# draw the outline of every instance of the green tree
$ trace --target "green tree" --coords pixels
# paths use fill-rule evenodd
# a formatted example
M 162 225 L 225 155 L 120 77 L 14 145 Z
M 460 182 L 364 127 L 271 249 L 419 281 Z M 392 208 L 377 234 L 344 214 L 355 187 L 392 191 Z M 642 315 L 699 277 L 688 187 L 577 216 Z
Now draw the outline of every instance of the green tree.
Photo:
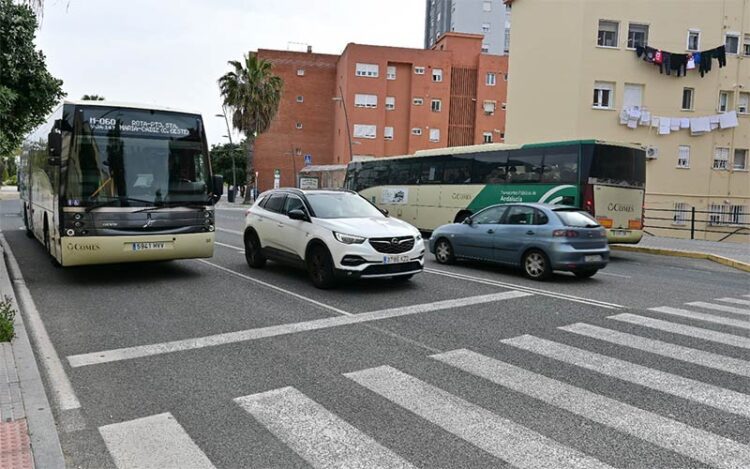
M 0 0 L 0 155 L 7 155 L 20 144 L 24 136 L 36 126 L 42 123 L 45 117 L 65 95 L 62 89 L 62 81 L 55 78 L 47 71 L 43 52 L 34 50 L 34 40 L 37 23 L 35 14 L 29 6 L 15 3 L 11 0 Z
M 103 97 L 105 96 L 84 94 L 81 99 L 81 100 L 98 101 L 103 101 L 107 98 Z
M 232 70 L 221 77 L 218 81 L 224 104 L 230 109 L 232 125 L 246 136 L 246 186 L 252 189 L 254 181 L 253 155 L 255 138 L 260 134 L 268 130 L 274 117 L 277 113 L 284 81 L 273 73 L 271 63 L 263 59 L 259 59 L 255 53 L 251 52 L 244 56 L 244 62 L 236 61 L 229 61 Z M 244 203 L 250 203 L 250 191 L 246 191 Z
M 246 142 L 244 141 L 240 144 L 230 144 L 212 145 L 210 152 L 210 158 L 213 173 L 222 175 L 225 182 L 232 184 L 232 159 L 234 159 L 236 177 L 239 184 L 242 184 L 246 179 L 245 160 L 246 162 Z

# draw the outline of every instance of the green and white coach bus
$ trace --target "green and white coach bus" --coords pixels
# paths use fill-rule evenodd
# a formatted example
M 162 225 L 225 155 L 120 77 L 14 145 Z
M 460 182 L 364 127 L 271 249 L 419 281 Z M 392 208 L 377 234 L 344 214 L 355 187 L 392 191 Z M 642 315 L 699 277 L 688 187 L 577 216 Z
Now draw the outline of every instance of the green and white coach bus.
M 578 140 L 524 145 L 489 144 L 418 151 L 413 155 L 353 162 L 348 165 L 345 186 L 360 193 L 381 208 L 425 231 L 431 231 L 443 224 L 462 221 L 466 217 L 490 205 L 507 202 L 538 202 L 576 206 L 588 211 L 607 229 L 609 242 L 636 243 L 642 238 L 646 164 L 645 152 L 642 147 L 591 140 Z
M 23 145 L 20 186 L 23 218 L 28 235 L 38 238 L 55 262 L 65 266 L 212 257 L 214 244 L 214 204 L 223 190 L 222 176 L 212 176 L 205 132 L 200 114 L 153 106 L 138 106 L 98 101 L 66 101 L 53 112 L 46 122 L 29 135 Z

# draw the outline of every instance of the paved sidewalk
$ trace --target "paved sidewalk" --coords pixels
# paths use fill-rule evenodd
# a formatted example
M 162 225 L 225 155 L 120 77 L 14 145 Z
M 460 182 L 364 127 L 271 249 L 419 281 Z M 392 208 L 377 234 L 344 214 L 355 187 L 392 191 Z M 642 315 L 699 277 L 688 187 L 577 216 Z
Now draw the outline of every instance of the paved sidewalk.
M 14 326 L 16 335 L 10 343 L 6 342 L 0 343 L 0 469 L 22 469 L 31 468 L 56 469 L 65 467 L 64 458 L 54 420 L 22 316 L 21 307 L 13 289 L 11 275 L 6 265 L 7 247 L 2 231 L 0 231 L 0 299 L 5 296 L 9 297 L 16 312 Z
M 750 272 L 750 241 L 742 243 L 695 240 L 650 236 L 644 236 L 638 245 L 613 245 L 612 249 L 642 252 L 656 254 L 709 259 L 716 262 Z

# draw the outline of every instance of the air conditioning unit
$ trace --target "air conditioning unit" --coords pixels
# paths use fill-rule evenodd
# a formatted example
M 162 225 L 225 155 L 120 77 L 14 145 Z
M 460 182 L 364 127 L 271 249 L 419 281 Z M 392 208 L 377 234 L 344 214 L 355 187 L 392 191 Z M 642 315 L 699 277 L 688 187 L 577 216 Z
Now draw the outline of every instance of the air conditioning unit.
M 652 160 L 657 159 L 659 154 L 659 150 L 658 147 L 654 146 L 647 146 L 646 149 L 646 158 Z

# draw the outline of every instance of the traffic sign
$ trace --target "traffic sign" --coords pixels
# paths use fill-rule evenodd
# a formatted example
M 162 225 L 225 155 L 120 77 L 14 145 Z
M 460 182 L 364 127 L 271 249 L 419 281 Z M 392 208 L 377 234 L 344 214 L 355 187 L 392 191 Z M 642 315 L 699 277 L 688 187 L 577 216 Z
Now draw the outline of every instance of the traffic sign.
M 309 166 L 312 165 L 312 155 L 310 154 L 305 154 L 304 157 L 304 162 L 305 166 Z

